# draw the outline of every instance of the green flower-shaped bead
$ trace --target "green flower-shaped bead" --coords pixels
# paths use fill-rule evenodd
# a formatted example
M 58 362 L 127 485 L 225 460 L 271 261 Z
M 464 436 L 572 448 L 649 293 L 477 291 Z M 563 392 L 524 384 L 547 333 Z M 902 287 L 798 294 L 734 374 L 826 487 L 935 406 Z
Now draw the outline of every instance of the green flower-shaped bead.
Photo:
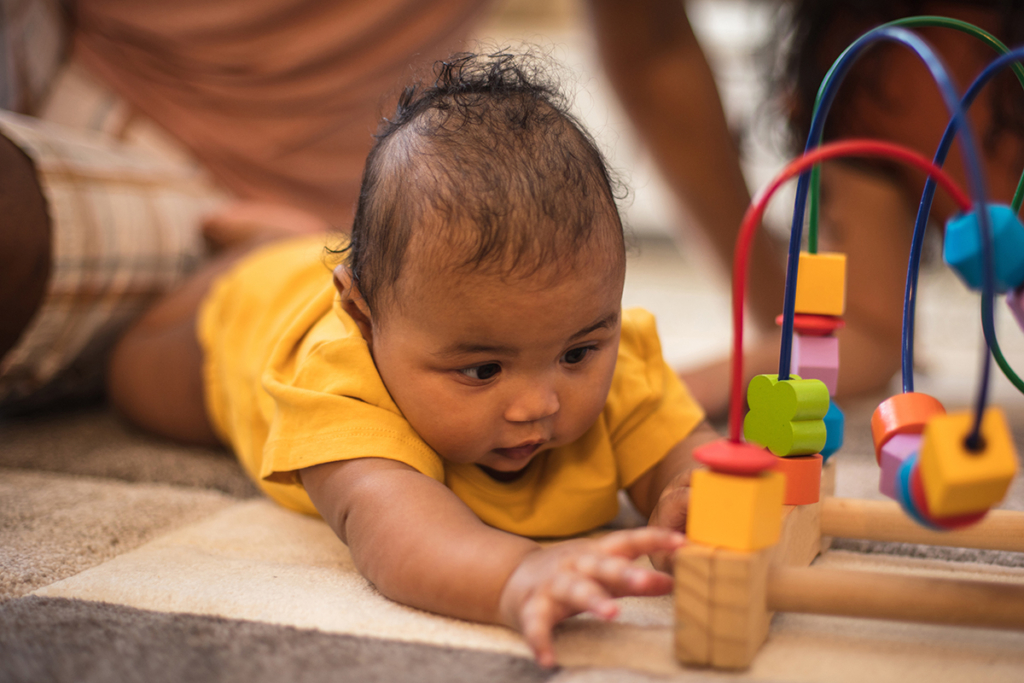
M 749 383 L 747 397 L 750 410 L 744 421 L 744 435 L 747 441 L 766 447 L 776 456 L 804 455 L 818 453 L 825 446 L 827 435 L 824 418 L 828 410 L 830 401 L 827 386 L 819 380 L 811 379 L 804 380 L 793 374 L 788 380 L 779 381 L 776 374 L 755 376 Z

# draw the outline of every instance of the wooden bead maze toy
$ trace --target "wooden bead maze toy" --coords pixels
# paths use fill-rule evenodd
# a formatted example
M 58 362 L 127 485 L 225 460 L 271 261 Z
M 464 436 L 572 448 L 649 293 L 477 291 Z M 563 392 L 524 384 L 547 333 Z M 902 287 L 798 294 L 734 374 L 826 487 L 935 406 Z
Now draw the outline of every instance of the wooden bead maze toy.
M 965 113 L 984 84 L 1009 65 L 1024 87 L 1024 47 L 1012 50 L 974 25 L 942 17 L 910 17 L 875 28 L 850 45 L 828 72 L 819 91 L 805 153 L 786 167 L 753 201 L 741 226 L 734 259 L 732 372 L 729 437 L 697 449 L 694 457 L 709 468 L 693 473 L 687 525 L 689 544 L 675 554 L 676 655 L 683 664 L 745 669 L 769 634 L 772 612 L 785 611 L 1024 630 L 1024 586 L 949 578 L 923 578 L 809 567 L 816 556 L 828 548 L 830 536 L 1024 552 L 1024 513 L 995 510 L 1017 472 L 1017 453 L 1001 410 L 986 404 L 991 357 L 1022 393 L 1024 384 L 1001 355 L 993 324 L 993 295 L 1006 292 L 1008 305 L 1024 329 L 1024 230 L 1017 216 L 1024 196 L 1024 175 L 1011 206 L 987 204 L 977 147 Z M 827 459 L 841 447 L 844 415 L 832 401 L 838 374 L 838 330 L 844 325 L 846 256 L 817 253 L 817 202 L 819 163 L 845 156 L 882 157 L 915 166 L 928 175 L 913 234 L 904 307 L 902 372 L 903 392 L 880 403 L 870 423 L 880 472 L 880 491 L 894 502 L 833 498 L 834 463 Z M 947 223 L 943 258 L 969 287 L 981 293 L 982 325 L 987 345 L 975 409 L 947 414 L 941 402 L 913 388 L 913 324 L 923 235 L 937 183 L 955 200 L 961 212 Z M 824 119 L 845 73 L 865 48 L 884 41 L 910 48 L 925 62 L 939 86 L 952 117 L 932 162 L 899 145 L 874 140 L 850 140 L 821 146 Z M 768 200 L 783 182 L 798 176 L 783 312 L 779 372 L 755 377 L 746 389 L 749 411 L 744 417 L 742 357 L 743 306 L 749 249 Z M 1002 53 L 977 78 L 961 98 L 931 46 L 908 28 L 943 25 L 973 35 Z M 940 169 L 958 130 L 971 190 L 969 197 Z M 811 195 L 807 252 L 800 251 L 807 195 Z

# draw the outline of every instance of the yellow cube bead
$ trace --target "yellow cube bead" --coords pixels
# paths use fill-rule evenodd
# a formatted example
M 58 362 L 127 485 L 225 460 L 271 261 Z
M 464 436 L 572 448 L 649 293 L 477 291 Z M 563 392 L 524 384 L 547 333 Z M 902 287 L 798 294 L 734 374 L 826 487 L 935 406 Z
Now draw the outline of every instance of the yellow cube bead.
M 811 314 L 837 316 L 843 316 L 845 309 L 846 254 L 838 253 L 821 253 L 813 254 L 802 251 L 799 258 L 795 303 L 795 313 L 800 314 Z
M 756 476 L 732 475 L 705 470 L 697 470 L 692 473 L 686 533 L 689 540 L 706 545 L 744 551 L 756 550 L 773 545 L 778 541 L 781 528 L 782 508 L 785 489 L 785 476 L 779 472 L 768 471 Z
M 963 443 L 971 430 L 974 418 L 974 411 L 965 411 L 933 417 L 925 426 L 919 459 L 920 474 L 930 512 L 937 517 L 948 517 L 969 514 L 988 509 L 1001 501 L 1017 471 L 1017 456 L 1003 412 L 998 407 L 987 408 L 983 417 L 981 433 L 984 441 L 984 449 L 973 453 Z

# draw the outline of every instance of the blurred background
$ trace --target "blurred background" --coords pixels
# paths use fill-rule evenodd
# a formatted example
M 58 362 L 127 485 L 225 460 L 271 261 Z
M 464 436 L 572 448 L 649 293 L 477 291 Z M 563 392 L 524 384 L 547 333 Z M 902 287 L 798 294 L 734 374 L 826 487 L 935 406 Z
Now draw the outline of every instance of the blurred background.
M 647 152 L 641 147 L 602 72 L 586 22 L 582 3 L 571 0 L 501 0 L 479 32 L 480 39 L 501 44 L 532 43 L 543 47 L 568 69 L 576 94 L 576 110 L 632 192 L 622 209 L 635 240 L 627 277 L 626 304 L 647 307 L 657 315 L 665 353 L 670 363 L 682 367 L 695 365 L 721 354 L 731 340 L 729 275 L 718 268 L 700 232 L 687 228 L 686 210 L 674 199 Z M 784 121 L 770 99 L 767 43 L 772 39 L 779 4 L 752 0 L 689 0 L 687 13 L 713 70 L 729 123 L 738 142 L 745 177 L 752 194 L 767 183 L 787 161 Z M 919 391 L 933 394 L 952 405 L 968 405 L 975 395 L 983 345 L 977 295 L 967 290 L 942 262 L 935 243 L 923 269 L 916 338 Z M 998 300 L 995 323 L 1004 355 L 1013 367 L 1024 364 L 1024 334 Z M 785 240 L 793 211 L 794 183 L 788 184 L 771 201 L 764 228 Z M 1014 413 L 1024 416 L 1024 398 L 993 365 L 991 398 Z M 871 396 L 852 402 L 856 410 L 872 409 L 883 396 Z M 898 376 L 886 396 L 899 391 Z

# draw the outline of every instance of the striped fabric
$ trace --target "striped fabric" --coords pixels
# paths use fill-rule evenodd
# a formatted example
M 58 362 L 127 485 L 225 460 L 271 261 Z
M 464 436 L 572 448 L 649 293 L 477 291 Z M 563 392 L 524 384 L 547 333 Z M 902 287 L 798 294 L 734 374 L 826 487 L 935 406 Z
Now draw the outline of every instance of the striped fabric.
M 16 412 L 63 400 L 98 394 L 101 390 L 106 357 L 117 334 L 155 298 L 176 284 L 204 258 L 204 244 L 198 228 L 201 216 L 223 202 L 223 196 L 191 165 L 136 145 L 125 145 L 110 137 L 0 111 L 0 132 L 26 152 L 33 162 L 46 200 L 52 229 L 52 270 L 44 301 L 17 344 L 0 362 L 0 412 Z

